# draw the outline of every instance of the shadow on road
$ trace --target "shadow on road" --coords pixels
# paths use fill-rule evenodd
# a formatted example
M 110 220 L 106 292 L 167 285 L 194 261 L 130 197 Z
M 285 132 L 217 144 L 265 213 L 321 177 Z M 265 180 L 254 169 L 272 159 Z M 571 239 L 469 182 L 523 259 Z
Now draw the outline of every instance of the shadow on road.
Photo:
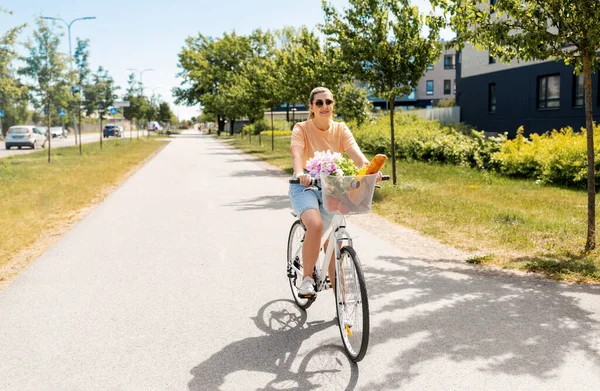
M 232 174 L 227 175 L 227 177 L 286 177 L 290 176 L 286 173 L 278 170 L 266 169 L 262 169 L 260 170 L 246 170 L 233 172 Z
M 308 353 L 301 362 L 297 372 L 292 371 L 292 367 L 304 340 L 319 332 L 337 324 L 335 319 L 327 322 L 306 322 L 306 313 L 298 309 L 292 300 L 276 300 L 265 304 L 259 310 L 257 316 L 253 319 L 258 329 L 267 335 L 247 338 L 228 345 L 191 370 L 193 378 L 188 384 L 190 390 L 197 391 L 237 388 L 242 389 L 276 390 L 302 390 L 315 389 L 325 384 L 329 389 L 344 390 L 354 390 L 358 379 L 358 367 L 347 359 L 340 346 L 330 345 L 322 346 Z M 265 384 L 262 389 L 258 383 Z M 265 376 L 272 380 L 266 381 Z
M 289 199 L 288 195 L 282 196 L 277 196 L 262 196 L 246 200 L 237 201 L 226 205 L 227 206 L 235 207 L 237 211 L 259 210 L 272 209 L 270 210 L 291 209 L 292 208 Z
M 397 354 L 389 365 L 393 370 L 382 374 L 384 381 L 367 384 L 366 389 L 400 389 L 420 374 L 418 369 L 437 359 L 473 365 L 476 371 L 517 376 L 531 376 L 541 379 L 552 379 L 569 356 L 570 361 L 576 355 L 600 370 L 600 313 L 586 310 L 585 301 L 596 303 L 600 302 L 600 291 L 594 287 L 562 285 L 547 281 L 511 276 L 486 276 L 476 270 L 443 270 L 414 259 L 398 257 L 378 257 L 377 266 L 363 265 L 367 280 L 373 323 L 370 350 L 382 344 L 393 345 Z

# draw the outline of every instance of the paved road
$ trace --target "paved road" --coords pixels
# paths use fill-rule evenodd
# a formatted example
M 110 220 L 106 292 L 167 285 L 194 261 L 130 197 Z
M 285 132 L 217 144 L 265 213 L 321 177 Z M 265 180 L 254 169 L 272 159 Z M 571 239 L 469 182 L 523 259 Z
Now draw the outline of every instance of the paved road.
M 288 229 L 293 220 L 289 212 L 286 177 L 273 174 L 225 145 L 206 136 L 174 139 L 165 149 L 89 214 L 0 294 L 0 390 L 315 390 L 597 390 L 600 383 L 600 289 L 483 272 L 453 261 L 453 252 L 404 232 L 375 223 L 375 233 L 356 222 L 348 224 L 367 274 L 372 310 L 372 338 L 368 354 L 358 366 L 351 365 L 342 353 L 331 292 L 323 293 L 305 315 L 292 304 L 285 276 L 284 258 Z M 400 232 L 395 245 L 381 239 L 382 233 Z
M 4 140 L 0 144 L 0 158 L 13 155 L 30 153 L 34 151 L 34 150 L 28 148 L 24 148 L 20 150 L 14 147 L 9 150 L 5 150 Z M 58 148 L 75 146 L 75 141 L 74 136 L 70 135 L 66 138 L 53 138 L 51 142 L 52 148 Z M 82 140 L 83 144 L 97 142 L 101 139 L 99 133 L 86 133 L 82 135 Z M 124 137 L 128 138 L 131 136 L 130 132 L 126 131 Z M 148 133 L 145 131 L 140 131 L 140 137 L 145 135 Z M 138 132 L 134 131 L 132 136 L 135 138 L 137 137 L 137 133 Z

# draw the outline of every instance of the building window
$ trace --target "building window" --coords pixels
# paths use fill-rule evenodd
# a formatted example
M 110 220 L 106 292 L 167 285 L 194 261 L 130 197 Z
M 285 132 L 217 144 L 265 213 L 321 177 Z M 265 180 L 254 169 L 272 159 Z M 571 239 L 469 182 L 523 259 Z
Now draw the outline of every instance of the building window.
M 434 66 L 435 65 L 431 64 L 427 66 L 427 70 L 434 70 Z
M 577 76 L 574 76 L 574 88 L 573 90 L 574 92 L 573 107 L 578 108 L 580 108 L 584 106 L 584 80 L 583 73 L 581 73 Z
M 491 114 L 496 112 L 496 83 L 492 83 L 488 85 L 488 110 Z
M 434 93 L 434 81 L 432 80 L 427 80 L 426 83 L 426 94 L 429 95 L 433 95 Z
M 455 56 L 453 55 L 445 55 L 444 58 L 444 69 L 455 69 Z
M 495 58 L 490 55 L 489 58 L 489 64 L 494 64 L 498 61 Z
M 451 94 L 451 80 L 444 80 L 444 94 L 447 95 Z
M 538 96 L 537 105 L 538 109 L 554 109 L 560 107 L 560 75 L 552 75 L 550 76 L 542 76 L 538 78 Z
M 456 94 L 456 79 L 454 79 L 453 82 L 453 94 Z

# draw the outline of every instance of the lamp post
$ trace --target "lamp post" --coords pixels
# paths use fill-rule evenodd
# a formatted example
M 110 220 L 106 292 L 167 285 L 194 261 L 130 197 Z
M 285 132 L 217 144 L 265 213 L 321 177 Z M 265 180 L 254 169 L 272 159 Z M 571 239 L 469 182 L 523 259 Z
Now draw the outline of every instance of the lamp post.
M 140 81 L 139 81 L 141 92 L 142 95 L 143 93 L 143 89 L 142 85 L 143 77 L 143 73 L 147 72 L 148 71 L 152 71 L 155 69 L 151 69 L 149 68 L 141 70 L 133 68 L 128 68 L 125 70 L 135 71 L 133 72 L 138 72 L 139 74 Z M 139 137 L 139 125 L 138 127 L 138 139 Z
M 90 17 L 83 17 L 74 19 L 68 22 L 61 18 L 53 17 L 42 17 L 42 19 L 49 20 L 56 20 L 61 21 L 67 25 L 68 32 L 69 48 L 69 57 L 71 58 L 70 67 L 71 72 L 73 69 L 73 62 L 74 60 L 72 55 L 71 32 L 71 27 L 74 22 L 81 20 L 91 20 L 96 19 L 95 15 Z M 75 110 L 72 110 L 73 120 L 73 127 L 75 139 L 75 145 L 77 145 L 77 131 Z M 71 86 L 71 91 L 74 96 L 74 86 Z M 80 141 L 81 143 L 81 136 Z

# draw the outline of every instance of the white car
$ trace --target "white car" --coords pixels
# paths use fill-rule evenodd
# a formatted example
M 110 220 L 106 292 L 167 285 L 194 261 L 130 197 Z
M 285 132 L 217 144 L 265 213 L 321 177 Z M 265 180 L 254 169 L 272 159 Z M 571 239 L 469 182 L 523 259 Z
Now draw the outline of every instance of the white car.
M 50 128 L 50 131 L 52 138 L 61 137 L 67 137 L 67 131 L 61 126 L 54 126 Z
M 15 126 L 11 126 L 7 131 L 5 141 L 5 145 L 7 150 L 11 149 L 13 146 L 19 149 L 25 146 L 34 149 L 38 146 L 45 147 L 46 138 L 42 131 L 35 126 L 23 125 L 17 125 Z
M 147 126 L 147 130 L 152 131 L 162 131 L 163 129 L 159 122 L 153 121 L 151 122 L 149 122 Z

